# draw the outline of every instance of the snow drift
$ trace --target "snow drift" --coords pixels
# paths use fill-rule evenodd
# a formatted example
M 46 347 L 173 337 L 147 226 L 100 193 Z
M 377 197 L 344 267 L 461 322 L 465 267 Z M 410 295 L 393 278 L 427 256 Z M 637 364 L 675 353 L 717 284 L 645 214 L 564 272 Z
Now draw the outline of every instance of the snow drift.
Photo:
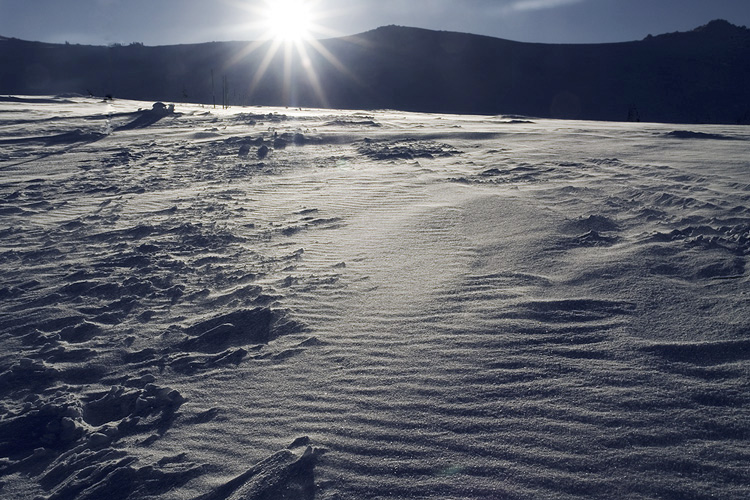
M 747 261 L 750 250 L 750 191 L 747 128 L 521 119 L 517 117 L 255 108 L 220 110 L 187 104 L 146 123 L 151 103 L 70 98 L 0 102 L 0 488 L 3 498 L 77 499 L 380 498 L 746 498 L 750 493 L 748 440 L 750 352 Z

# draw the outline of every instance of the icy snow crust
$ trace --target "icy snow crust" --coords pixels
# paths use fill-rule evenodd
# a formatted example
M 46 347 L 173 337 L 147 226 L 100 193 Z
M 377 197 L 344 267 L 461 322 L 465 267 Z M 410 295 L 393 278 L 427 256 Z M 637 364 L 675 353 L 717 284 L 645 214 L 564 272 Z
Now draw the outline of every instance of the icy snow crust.
M 181 104 L 174 111 L 148 103 L 70 98 L 0 102 L 0 497 L 12 499 L 274 498 L 737 499 L 750 497 L 750 315 L 747 261 L 750 250 L 750 131 L 746 127 L 605 123 L 378 112 L 252 108 L 221 110 Z

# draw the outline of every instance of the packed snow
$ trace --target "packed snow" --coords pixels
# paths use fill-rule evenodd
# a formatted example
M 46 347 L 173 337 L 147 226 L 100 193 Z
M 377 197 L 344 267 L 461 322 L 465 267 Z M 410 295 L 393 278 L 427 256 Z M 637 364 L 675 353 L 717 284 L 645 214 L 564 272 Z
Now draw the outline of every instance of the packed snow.
M 0 98 L 0 497 L 11 499 L 432 499 L 436 498 L 497 499 L 740 499 L 750 497 L 750 282 L 746 271 L 750 247 L 750 128 L 545 120 L 514 116 L 471 116 L 255 107 L 229 109 L 64 96 L 44 98 Z

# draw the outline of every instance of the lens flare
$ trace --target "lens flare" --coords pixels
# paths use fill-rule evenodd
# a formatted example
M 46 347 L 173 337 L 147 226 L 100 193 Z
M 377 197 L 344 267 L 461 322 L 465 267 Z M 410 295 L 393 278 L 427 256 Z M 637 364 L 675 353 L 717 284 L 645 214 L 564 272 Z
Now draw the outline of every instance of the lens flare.
M 309 3 L 304 0 L 275 0 L 268 3 L 268 10 L 266 14 L 266 22 L 268 31 L 274 39 L 285 41 L 299 41 L 311 38 L 311 30 L 313 22 L 313 14 Z
M 310 101 L 309 96 L 314 96 L 318 105 L 329 108 L 329 100 L 319 74 L 321 65 L 331 65 L 346 78 L 350 78 L 359 85 L 365 85 L 328 50 L 326 40 L 319 37 L 339 37 L 343 35 L 325 25 L 331 18 L 345 16 L 349 10 L 339 7 L 334 9 L 324 8 L 325 0 L 220 0 L 248 13 L 248 18 L 237 27 L 257 34 L 257 38 L 235 54 L 225 65 L 224 71 L 250 57 L 255 57 L 257 63 L 242 92 L 251 103 L 256 92 L 268 74 L 281 83 L 279 103 L 296 107 L 301 100 Z M 358 44 L 356 37 L 350 37 L 349 43 Z M 300 99 L 299 95 L 307 95 L 308 99 Z

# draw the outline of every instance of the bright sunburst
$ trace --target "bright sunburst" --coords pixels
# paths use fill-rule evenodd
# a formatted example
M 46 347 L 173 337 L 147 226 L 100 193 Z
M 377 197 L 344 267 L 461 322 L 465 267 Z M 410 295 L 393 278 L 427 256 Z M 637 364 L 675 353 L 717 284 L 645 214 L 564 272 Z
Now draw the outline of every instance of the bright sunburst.
M 281 69 L 282 82 L 281 95 L 285 105 L 297 106 L 300 89 L 306 86 L 309 94 L 314 94 L 321 106 L 328 107 L 328 98 L 318 74 L 320 64 L 330 65 L 344 75 L 360 83 L 342 63 L 334 56 L 318 38 L 322 35 L 332 37 L 342 35 L 325 26 L 326 20 L 343 15 L 347 10 L 340 8 L 331 10 L 323 8 L 324 0 L 220 0 L 248 12 L 250 20 L 239 27 L 256 33 L 260 36 L 239 52 L 227 63 L 227 68 L 260 50 L 261 56 L 247 87 L 246 95 L 252 96 L 267 74 Z M 280 54 L 282 63 L 278 64 Z
M 297 42 L 311 38 L 311 30 L 313 26 L 313 14 L 309 2 L 304 0 L 271 0 L 267 2 L 268 10 L 265 16 L 268 31 L 273 38 L 277 40 Z

